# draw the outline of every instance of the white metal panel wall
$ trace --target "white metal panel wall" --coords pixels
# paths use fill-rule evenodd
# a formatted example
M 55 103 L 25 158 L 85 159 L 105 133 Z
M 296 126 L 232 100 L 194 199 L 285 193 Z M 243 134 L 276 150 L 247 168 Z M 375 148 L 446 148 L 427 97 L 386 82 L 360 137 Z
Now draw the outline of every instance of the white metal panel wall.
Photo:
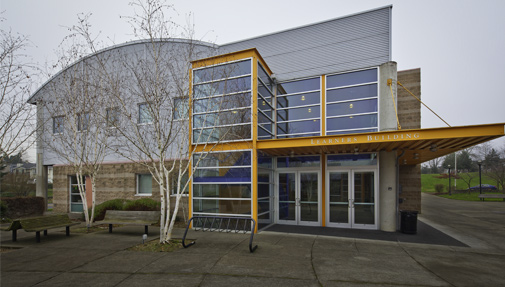
M 222 45 L 219 53 L 225 53 L 252 48 L 256 48 L 276 75 L 279 81 L 357 69 L 379 65 L 391 60 L 391 13 L 392 5 L 382 8 L 344 17 L 297 28 L 241 41 Z

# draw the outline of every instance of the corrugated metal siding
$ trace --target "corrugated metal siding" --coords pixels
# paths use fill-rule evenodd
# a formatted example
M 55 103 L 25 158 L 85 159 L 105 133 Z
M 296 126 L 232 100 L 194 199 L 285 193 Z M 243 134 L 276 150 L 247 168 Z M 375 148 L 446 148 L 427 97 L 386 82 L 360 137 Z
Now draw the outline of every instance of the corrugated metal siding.
M 298 28 L 223 45 L 219 48 L 221 53 L 225 53 L 252 48 L 256 48 L 280 81 L 318 75 L 357 69 L 378 65 L 391 60 L 390 34 L 391 12 L 391 7 L 385 7 L 379 9 Z

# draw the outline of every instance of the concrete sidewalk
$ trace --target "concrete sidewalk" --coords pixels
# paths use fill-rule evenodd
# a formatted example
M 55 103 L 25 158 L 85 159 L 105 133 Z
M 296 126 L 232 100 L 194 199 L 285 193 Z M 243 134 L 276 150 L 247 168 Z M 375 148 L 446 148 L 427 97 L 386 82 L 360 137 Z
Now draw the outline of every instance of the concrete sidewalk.
M 258 244 L 258 249 L 252 255 L 248 249 L 249 235 L 239 234 L 190 232 L 187 238 L 195 238 L 197 242 L 194 246 L 169 253 L 134 252 L 125 249 L 141 242 L 143 227 L 117 227 L 111 235 L 106 231 L 89 234 L 72 234 L 68 239 L 63 232 L 52 231 L 36 245 L 34 233 L 19 232 L 18 242 L 10 242 L 10 232 L 1 232 L 2 247 L 8 246 L 21 248 L 0 254 L 1 264 L 1 286 L 210 286 L 389 286 L 503 286 L 505 281 L 503 269 L 505 262 L 504 240 L 505 236 L 505 221 L 500 218 L 505 215 L 505 203 L 498 202 L 453 204 L 429 195 L 427 199 L 423 195 L 424 211 L 421 220 L 431 222 L 439 228 L 465 242 L 469 247 L 461 247 L 346 238 L 327 236 L 263 232 L 254 236 L 254 244 Z M 150 228 L 150 240 L 156 237 L 157 228 Z M 184 230 L 178 229 L 175 236 L 181 237 Z

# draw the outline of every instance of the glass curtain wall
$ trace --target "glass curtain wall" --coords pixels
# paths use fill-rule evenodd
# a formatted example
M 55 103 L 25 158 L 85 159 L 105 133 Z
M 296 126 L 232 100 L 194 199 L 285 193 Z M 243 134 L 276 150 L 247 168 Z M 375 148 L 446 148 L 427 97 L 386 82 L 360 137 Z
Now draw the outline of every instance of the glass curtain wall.
M 197 166 L 193 176 L 193 215 L 238 216 L 251 216 L 251 196 L 252 190 L 251 185 L 252 181 L 251 174 L 251 150 L 245 151 L 235 151 L 217 152 L 197 154 L 193 155 L 193 164 Z
M 258 229 L 266 227 L 274 222 L 273 213 L 273 207 L 274 201 L 273 188 L 274 184 L 273 173 L 273 158 L 265 154 L 260 153 L 259 151 L 258 160 L 257 190 L 258 194 L 257 198 L 258 204 Z
M 327 76 L 326 81 L 326 134 L 330 135 L 369 132 L 378 132 L 378 87 L 377 83 L 378 75 L 378 68 Z
M 251 59 L 247 59 L 193 70 L 193 112 L 192 131 L 194 143 L 246 140 L 251 140 L 251 83 L 252 79 L 251 74 Z
M 320 119 L 321 115 L 320 108 L 321 99 L 320 86 L 320 77 L 282 83 L 277 86 L 276 106 L 277 110 L 277 138 L 289 138 L 300 137 L 317 136 L 321 135 L 321 124 Z
M 274 97 L 274 84 L 272 80 L 268 74 L 258 61 L 258 87 L 257 91 L 258 109 L 258 134 L 257 139 L 270 139 L 274 138 L 274 117 L 275 117 L 273 105 Z

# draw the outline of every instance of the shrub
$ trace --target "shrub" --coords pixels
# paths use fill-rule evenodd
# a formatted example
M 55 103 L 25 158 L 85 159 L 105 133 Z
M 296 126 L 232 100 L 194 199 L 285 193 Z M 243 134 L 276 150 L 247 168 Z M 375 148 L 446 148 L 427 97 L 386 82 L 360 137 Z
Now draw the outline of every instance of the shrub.
M 18 218 L 36 216 L 44 215 L 43 214 L 46 209 L 44 198 L 40 197 L 15 197 L 11 198 L 2 198 L 2 201 L 5 206 L 5 210 L 2 206 L 2 217 L 12 218 L 10 219 Z
M 7 205 L 4 201 L 0 201 L 0 217 L 2 218 L 6 217 L 7 209 Z
M 94 221 L 96 221 L 103 220 L 106 212 L 106 210 L 123 210 L 126 204 L 127 204 L 131 201 L 130 200 L 122 199 L 115 199 L 107 201 L 97 205 L 95 208 Z M 91 213 L 91 209 L 89 209 L 90 214 Z
M 435 187 L 435 191 L 438 193 L 443 193 L 445 186 L 444 184 L 437 184 L 433 187 Z
M 141 199 L 129 202 L 124 206 L 124 210 L 135 211 L 157 211 L 161 209 L 161 203 L 155 200 L 148 198 L 144 198 L 142 199 Z

